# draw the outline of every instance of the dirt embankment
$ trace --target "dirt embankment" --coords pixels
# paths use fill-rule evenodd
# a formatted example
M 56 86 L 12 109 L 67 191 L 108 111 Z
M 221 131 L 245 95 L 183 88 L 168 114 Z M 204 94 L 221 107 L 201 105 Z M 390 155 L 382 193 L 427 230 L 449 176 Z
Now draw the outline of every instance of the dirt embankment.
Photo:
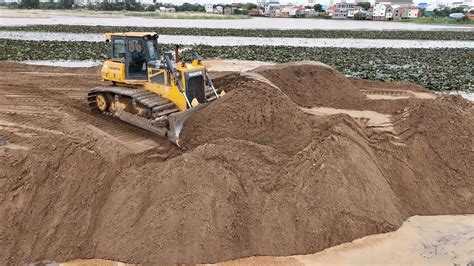
M 13 264 L 50 259 L 64 261 L 79 258 L 99 258 L 146 264 L 215 262 L 256 255 L 285 255 L 311 253 L 367 235 L 395 230 L 410 215 L 461 214 L 474 212 L 474 154 L 474 109 L 472 103 L 455 96 L 425 99 L 370 100 L 362 93 L 363 89 L 328 67 L 310 63 L 277 66 L 255 71 L 267 79 L 254 79 L 251 72 L 238 85 L 222 82 L 235 76 L 215 80 L 230 92 L 189 119 L 182 133 L 185 150 L 178 150 L 161 140 L 126 125 L 111 130 L 110 125 L 121 123 L 96 117 L 83 110 L 79 96 L 87 91 L 91 78 L 81 72 L 73 85 L 65 85 L 67 77 L 55 81 L 54 74 L 40 74 L 24 81 L 10 63 L 0 63 L 0 70 L 10 70 L 7 80 L 1 82 L 0 133 L 10 143 L 0 149 L 1 215 L 0 231 L 0 264 Z M 352 109 L 360 110 L 364 104 L 390 120 L 373 124 L 374 119 L 351 116 Z M 331 83 L 323 86 L 317 73 L 324 73 L 327 80 L 337 81 L 343 88 Z M 298 76 L 295 83 L 282 79 L 284 71 L 289 77 Z M 336 108 L 351 109 L 334 115 Z M 342 99 L 348 89 L 347 107 Z M 302 108 L 318 111 L 315 116 Z M 38 72 L 55 72 L 36 67 Z M 32 112 L 38 118 L 30 119 Z

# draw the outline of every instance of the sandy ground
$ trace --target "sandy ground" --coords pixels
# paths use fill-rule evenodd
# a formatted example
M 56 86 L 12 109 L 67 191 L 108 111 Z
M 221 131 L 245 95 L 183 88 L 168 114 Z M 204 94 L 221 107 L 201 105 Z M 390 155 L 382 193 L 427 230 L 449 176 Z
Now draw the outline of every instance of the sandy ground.
M 314 254 L 289 256 L 290 257 L 275 257 L 267 256 L 242 259 L 215 264 L 220 266 L 261 265 L 390 265 L 464 265 L 474 262 L 474 215 L 446 215 L 442 216 L 413 216 L 406 221 L 401 228 L 394 232 L 368 236 L 318 252 Z M 110 261 L 96 259 L 92 260 L 77 260 L 63 263 L 59 265 L 68 266 L 117 266 L 134 265 Z
M 459 215 L 455 216 L 415 216 L 408 219 L 399 230 L 389 233 L 369 236 L 336 246 L 314 254 L 285 257 L 256 257 L 217 264 L 218 265 L 269 265 L 280 264 L 283 258 L 284 264 L 299 265 L 467 265 L 474 262 L 474 215 Z

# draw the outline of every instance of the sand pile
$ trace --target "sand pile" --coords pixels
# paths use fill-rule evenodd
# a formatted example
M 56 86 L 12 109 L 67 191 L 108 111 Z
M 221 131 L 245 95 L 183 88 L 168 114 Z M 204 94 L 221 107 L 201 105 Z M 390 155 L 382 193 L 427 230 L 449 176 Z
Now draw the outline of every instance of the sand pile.
M 263 81 L 248 78 L 224 97 L 200 111 L 186 123 L 182 136 L 186 149 L 163 159 L 158 148 L 139 153 L 129 153 L 126 145 L 116 141 L 91 123 L 93 117 L 61 105 L 55 112 L 55 136 L 39 129 L 31 133 L 35 120 L 29 121 L 28 127 L 7 125 L 5 116 L 0 113 L 0 134 L 11 140 L 20 140 L 25 149 L 12 146 L 0 147 L 1 217 L 8 217 L 0 222 L 0 264 L 18 264 L 46 259 L 64 261 L 79 258 L 101 258 L 127 262 L 150 264 L 215 262 L 255 255 L 285 255 L 311 253 L 367 235 L 396 230 L 408 216 L 417 215 L 474 213 L 474 168 L 473 162 L 474 117 L 472 103 L 456 97 L 447 97 L 409 102 L 394 113 L 392 119 L 394 130 L 378 132 L 346 114 L 315 116 L 302 112 L 297 101 L 285 92 L 291 90 L 273 86 Z M 333 91 L 320 90 L 315 103 L 305 98 L 304 106 L 325 105 L 323 98 L 332 101 Z M 304 80 L 303 69 L 311 76 L 314 70 L 296 65 L 284 65 L 288 72 L 299 73 L 300 82 Z M 314 95 L 313 83 L 307 83 L 306 93 L 301 85 L 297 88 L 301 95 Z M 8 90 L 0 85 L 0 94 Z
M 316 62 L 300 62 L 296 63 L 289 63 L 272 66 L 265 66 L 255 69 L 254 72 L 259 73 L 276 85 L 296 103 L 305 107 L 310 107 L 324 105 L 332 105 L 336 103 L 353 101 L 365 99 L 365 96 L 342 74 L 329 66 Z
M 293 153 L 303 148 L 310 141 L 313 130 L 311 126 L 310 117 L 300 110 L 299 106 L 280 90 L 266 83 L 256 80 L 252 80 L 247 77 L 248 82 L 239 82 L 240 86 L 234 89 L 227 89 L 231 86 L 220 87 L 226 91 L 230 91 L 227 95 L 217 102 L 204 109 L 197 115 L 188 120 L 184 129 L 181 134 L 183 145 L 188 148 L 192 148 L 218 138 L 229 138 L 247 140 L 279 149 L 285 152 Z

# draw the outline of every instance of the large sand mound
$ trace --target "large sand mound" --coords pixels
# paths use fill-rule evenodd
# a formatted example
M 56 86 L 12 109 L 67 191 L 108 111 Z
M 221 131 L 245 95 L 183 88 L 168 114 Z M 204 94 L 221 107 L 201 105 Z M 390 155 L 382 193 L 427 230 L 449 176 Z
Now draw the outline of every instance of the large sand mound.
M 237 139 L 248 140 L 276 148 L 282 151 L 293 153 L 302 149 L 311 139 L 312 130 L 309 116 L 302 112 L 297 104 L 293 103 L 290 98 L 278 89 L 264 82 L 251 79 L 231 91 L 219 101 L 202 110 L 199 114 L 189 119 L 182 133 L 181 138 L 185 147 L 192 148 L 215 139 L 227 137 Z
M 262 75 L 276 85 L 296 103 L 302 106 L 309 107 L 324 105 L 361 100 L 365 98 L 363 94 L 343 75 L 332 68 L 326 65 L 316 62 L 299 62 L 297 63 L 287 63 L 274 66 L 263 66 L 258 68 L 253 71 Z
M 327 97 L 322 91 L 305 105 L 286 92 L 290 91 L 267 77 L 277 88 L 264 81 L 249 78 L 222 98 L 200 111 L 186 123 L 182 136 L 186 150 L 179 150 L 162 142 L 155 148 L 140 152 L 132 151 L 129 146 L 141 144 L 145 141 L 134 135 L 137 140 L 115 135 L 117 130 L 129 134 L 135 129 L 108 129 L 109 120 L 100 120 L 74 106 L 79 100 L 66 93 L 57 93 L 67 87 L 56 81 L 54 89 L 46 87 L 49 78 L 43 80 L 44 87 L 27 88 L 8 82 L 0 85 L 0 91 L 7 99 L 0 98 L 0 134 L 6 138 L 8 145 L 0 148 L 0 180 L 1 184 L 0 229 L 0 264 L 17 264 L 48 259 L 63 261 L 79 258 L 104 258 L 118 261 L 151 264 L 216 262 L 255 255 L 285 255 L 311 253 L 367 235 L 395 230 L 411 215 L 457 214 L 474 213 L 474 167 L 473 163 L 474 115 L 472 103 L 454 96 L 433 99 L 403 100 L 404 106 L 394 105 L 386 115 L 391 117 L 392 131 L 380 130 L 346 114 L 322 115 L 315 116 L 302 112 L 300 106 L 325 105 L 324 99 L 332 100 L 331 91 Z M 10 66 L 0 64 L 0 71 L 10 71 L 8 78 L 13 81 L 18 75 Z M 285 66 L 288 72 L 303 72 L 301 65 Z M 20 119 L 20 112 L 32 112 L 37 119 Z M 75 86 L 86 93 L 89 85 L 81 85 L 79 77 Z M 19 95 L 33 95 L 29 101 L 18 99 Z M 306 64 L 303 69 L 312 76 L 311 67 Z M 313 90 L 313 83 L 307 83 L 306 90 Z M 305 94 L 302 84 L 297 90 Z M 34 80 L 26 80 L 31 87 Z M 359 87 L 352 87 L 356 94 Z

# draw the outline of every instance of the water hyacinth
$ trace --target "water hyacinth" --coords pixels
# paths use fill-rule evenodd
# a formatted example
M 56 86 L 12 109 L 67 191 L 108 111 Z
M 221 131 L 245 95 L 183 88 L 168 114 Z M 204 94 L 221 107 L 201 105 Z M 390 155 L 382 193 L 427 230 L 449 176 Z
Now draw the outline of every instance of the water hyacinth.
M 302 30 L 254 29 L 232 29 L 210 28 L 188 28 L 166 27 L 151 27 L 97 26 L 71 25 L 56 25 L 52 27 L 49 25 L 29 25 L 27 26 L 0 26 L 0 31 L 20 31 L 53 32 L 80 33 L 97 33 L 120 32 L 138 32 L 142 31 L 146 32 L 153 31 L 163 35 L 184 35 L 207 36 L 231 36 L 254 37 L 269 37 L 292 38 L 346 38 L 369 39 L 396 39 L 419 40 L 474 40 L 474 34 L 470 31 L 397 31 L 393 30 L 379 31 L 363 31 L 341 30 L 316 30 L 312 29 Z
M 455 90 L 474 91 L 474 67 L 472 63 L 474 56 L 474 49 L 465 48 L 453 49 L 369 49 L 347 48 L 317 48 L 278 46 L 274 47 L 262 46 L 240 46 L 236 47 L 196 45 L 187 47 L 181 55 L 182 58 L 189 59 L 193 53 L 198 53 L 204 58 L 216 58 L 284 62 L 306 60 L 320 61 L 334 67 L 345 74 L 366 79 L 385 81 L 408 81 L 420 84 L 432 90 Z M 0 60 L 12 60 L 16 61 L 31 60 L 102 60 L 107 58 L 107 43 L 101 42 L 22 41 L 18 40 L 0 39 Z M 162 52 L 173 50 L 173 45 L 160 45 Z

